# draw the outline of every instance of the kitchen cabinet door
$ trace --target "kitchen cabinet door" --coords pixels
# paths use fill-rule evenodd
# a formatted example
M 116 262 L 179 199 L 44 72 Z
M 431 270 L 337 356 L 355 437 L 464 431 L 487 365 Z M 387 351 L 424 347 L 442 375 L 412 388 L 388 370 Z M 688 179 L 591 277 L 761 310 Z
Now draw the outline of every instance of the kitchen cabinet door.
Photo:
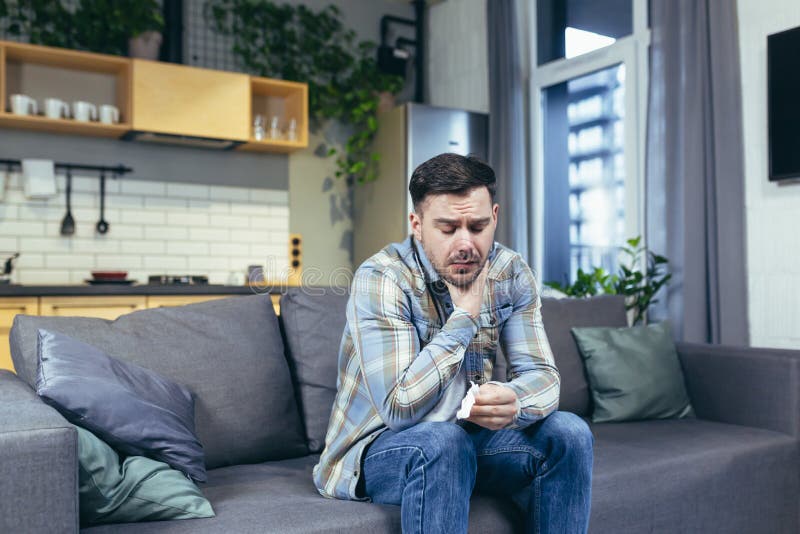
M 0 369 L 14 370 L 10 355 L 9 334 L 14 318 L 17 314 L 38 315 L 38 297 L 31 297 L 19 298 L 15 297 L 13 298 L 0 298 Z
M 184 296 L 147 296 L 147 308 L 154 308 L 168 306 L 177 306 L 199 302 L 234 297 L 231 295 L 215 295 L 193 296 Z M 280 295 L 270 295 L 276 315 L 279 314 L 279 301 Z
M 133 130 L 201 137 L 245 141 L 249 139 L 250 125 L 250 79 L 247 75 L 138 59 L 134 59 L 132 71 L 133 84 L 132 95 Z
M 111 320 L 115 319 L 121 315 L 146 308 L 146 296 L 137 296 L 123 295 L 121 296 L 99 296 L 77 297 L 41 297 L 39 311 L 42 316 L 77 316 L 101 318 Z

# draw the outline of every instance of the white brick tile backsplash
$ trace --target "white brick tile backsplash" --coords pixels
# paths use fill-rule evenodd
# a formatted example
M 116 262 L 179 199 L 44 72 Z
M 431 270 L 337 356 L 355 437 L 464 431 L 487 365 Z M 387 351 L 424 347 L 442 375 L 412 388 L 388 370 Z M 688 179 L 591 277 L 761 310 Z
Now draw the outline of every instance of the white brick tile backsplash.
M 18 247 L 21 253 L 33 252 L 50 253 L 61 253 L 65 251 L 70 251 L 72 247 L 72 239 L 56 237 L 20 237 Z
M 187 228 L 177 226 L 173 227 L 167 226 L 149 226 L 144 228 L 144 236 L 145 240 L 175 240 L 184 241 L 188 239 L 189 232 Z
M 4 220 L 0 222 L 0 236 L 44 236 L 44 222 L 30 221 L 14 221 Z
M 148 209 L 162 210 L 166 212 L 185 212 L 188 206 L 189 200 L 183 198 L 161 197 L 144 197 L 144 206 Z
M 212 256 L 192 256 L 188 257 L 188 268 L 193 272 L 205 272 L 212 269 L 217 270 L 225 270 L 229 268 L 229 260 L 227 256 Z
M 149 196 L 162 197 L 166 195 L 166 184 L 162 182 L 158 182 L 138 180 L 134 180 L 122 179 L 120 182 L 120 193 L 125 194 L 142 195 Z
M 184 213 L 167 212 L 167 225 L 172 226 L 183 226 L 204 227 L 209 224 L 209 215 L 204 213 L 189 212 Z
M 166 250 L 166 245 L 164 241 L 146 240 L 126 240 L 123 245 L 123 249 L 126 254 L 163 254 Z
M 201 200 L 192 199 L 188 200 L 188 209 L 191 211 L 200 211 L 205 213 L 224 214 L 229 214 L 231 210 L 229 201 L 221 200 L 222 201 L 212 200 Z
M 250 197 L 249 189 L 240 187 L 220 186 L 214 186 L 210 192 L 210 198 L 213 200 L 226 200 L 247 201 Z
M 194 242 L 181 241 L 177 242 L 167 242 L 166 249 L 167 254 L 174 255 L 204 255 L 209 253 L 209 244 L 202 242 Z
M 111 239 L 109 235 L 92 238 L 72 238 L 72 252 L 99 253 L 115 253 L 120 251 L 121 242 L 117 240 Z
M 128 224 L 153 225 L 162 225 L 166 224 L 166 213 L 153 210 L 120 210 L 120 222 Z
M 160 270 L 181 269 L 186 270 L 188 267 L 187 257 L 179 256 L 157 255 L 159 256 L 143 256 L 143 267 L 146 269 L 162 269 Z
M 129 254 L 123 255 L 115 255 L 97 254 L 94 267 L 97 269 L 122 270 L 130 272 L 133 269 L 141 269 L 143 261 L 141 256 Z
M 12 220 L 18 218 L 18 206 L 4 203 L 0 203 L 0 221 L 5 220 Z
M 250 245 L 246 244 L 232 243 L 211 243 L 209 250 L 210 255 L 215 256 L 219 256 L 223 255 L 228 256 L 246 256 L 250 254 Z
M 0 237 L 0 251 L 5 252 L 14 252 L 18 250 L 19 244 L 17 237 Z
M 229 242 L 231 235 L 231 230 L 224 228 L 189 228 L 189 239 L 193 241 L 218 242 Z
M 248 228 L 250 225 L 250 219 L 246 216 L 212 214 L 210 217 L 210 226 L 213 228 L 227 227 L 228 228 Z
M 209 199 L 209 186 L 193 184 L 173 183 L 167 183 L 166 195 L 172 197 L 192 198 Z
M 45 262 L 45 267 L 49 269 L 72 269 L 79 268 L 92 269 L 94 266 L 95 260 L 93 255 L 56 254 L 47 254 Z
M 16 271 L 16 281 L 25 284 L 83 283 L 92 269 L 112 269 L 127 270 L 130 278 L 146 284 L 148 274 L 207 274 L 213 283 L 227 283 L 230 270 L 244 271 L 252 264 L 288 264 L 288 193 L 283 191 L 136 180 L 107 180 L 106 217 L 110 224 L 109 234 L 99 235 L 94 228 L 99 217 L 99 182 L 95 176 L 74 176 L 72 200 L 76 231 L 72 237 L 59 235 L 61 223 L 66 211 L 64 176 L 59 176 L 59 195 L 48 200 L 29 200 L 24 197 L 17 180 L 8 181 L 5 198 L 0 204 L 0 251 L 21 252 Z

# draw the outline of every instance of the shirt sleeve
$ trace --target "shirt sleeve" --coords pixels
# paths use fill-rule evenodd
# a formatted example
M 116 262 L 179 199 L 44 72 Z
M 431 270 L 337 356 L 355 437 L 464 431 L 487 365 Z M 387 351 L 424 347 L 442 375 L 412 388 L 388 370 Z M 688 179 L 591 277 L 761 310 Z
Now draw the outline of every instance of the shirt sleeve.
M 501 330 L 500 344 L 509 361 L 510 381 L 501 384 L 515 391 L 518 401 L 518 408 L 517 418 L 506 428 L 524 428 L 544 418 L 558 408 L 560 392 L 560 378 L 542 321 L 541 302 L 533 273 L 525 262 L 519 261 L 515 270 L 513 294 L 514 298 L 512 313 Z
M 410 297 L 404 292 L 391 271 L 360 270 L 355 275 L 352 292 L 347 309 L 347 318 L 359 364 L 372 403 L 387 426 L 394 431 L 399 431 L 414 425 L 434 407 L 446 388 L 459 371 L 467 347 L 477 331 L 479 323 L 462 309 L 456 308 L 442 328 L 423 349 L 411 318 Z

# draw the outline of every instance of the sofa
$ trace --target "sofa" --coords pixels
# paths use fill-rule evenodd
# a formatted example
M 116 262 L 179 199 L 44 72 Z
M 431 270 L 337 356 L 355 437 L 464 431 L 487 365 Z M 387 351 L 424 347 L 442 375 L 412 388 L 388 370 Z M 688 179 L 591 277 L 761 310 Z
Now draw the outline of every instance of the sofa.
M 17 316 L 9 336 L 16 373 L 0 372 L 0 532 L 62 532 L 277 533 L 400 532 L 400 507 L 322 498 L 312 484 L 312 469 L 319 457 L 336 388 L 337 353 L 343 329 L 347 292 L 320 288 L 294 289 L 281 296 L 280 319 L 275 314 L 268 295 L 245 296 L 177 307 L 136 311 L 112 321 L 91 318 Z M 800 351 L 678 344 L 679 357 L 696 418 L 591 424 L 595 438 L 591 533 L 795 533 L 800 531 Z M 81 527 L 78 515 L 76 431 L 57 411 L 40 401 L 34 390 L 38 328 L 52 329 L 99 347 L 115 357 L 147 367 L 187 386 L 194 394 L 197 433 L 204 447 L 209 482 L 199 485 L 217 513 L 215 518 Z M 561 408 L 591 420 L 591 399 L 583 365 L 570 331 L 571 326 L 626 326 L 625 307 L 619 297 L 597 297 L 589 299 L 543 299 L 543 319 L 562 377 Z M 520 531 L 520 514 L 511 500 L 473 494 L 470 510 L 470 532 L 508 533 Z M 494 377 L 505 379 L 505 367 L 500 354 Z

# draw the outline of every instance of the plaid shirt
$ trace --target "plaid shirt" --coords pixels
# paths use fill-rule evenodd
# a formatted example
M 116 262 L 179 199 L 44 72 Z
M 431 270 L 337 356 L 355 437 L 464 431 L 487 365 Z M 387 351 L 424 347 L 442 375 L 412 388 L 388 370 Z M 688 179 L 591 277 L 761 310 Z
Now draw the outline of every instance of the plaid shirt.
M 533 273 L 519 254 L 495 242 L 490 254 L 486 291 L 479 315 L 475 320 L 465 311 L 436 296 L 448 293 L 446 287 L 412 236 L 403 242 L 390 245 L 364 262 L 355 273 L 347 309 L 347 321 L 340 347 L 336 396 L 328 426 L 325 448 L 313 470 L 313 479 L 318 490 L 324 497 L 351 500 L 368 500 L 356 495 L 362 456 L 366 446 L 388 428 L 397 432 L 415 425 L 438 403 L 444 391 L 464 364 L 469 380 L 482 385 L 490 381 L 499 343 L 509 363 L 507 385 L 517 394 L 520 409 L 517 418 L 507 428 L 523 428 L 545 417 L 558 408 L 560 379 L 542 323 L 539 298 Z

